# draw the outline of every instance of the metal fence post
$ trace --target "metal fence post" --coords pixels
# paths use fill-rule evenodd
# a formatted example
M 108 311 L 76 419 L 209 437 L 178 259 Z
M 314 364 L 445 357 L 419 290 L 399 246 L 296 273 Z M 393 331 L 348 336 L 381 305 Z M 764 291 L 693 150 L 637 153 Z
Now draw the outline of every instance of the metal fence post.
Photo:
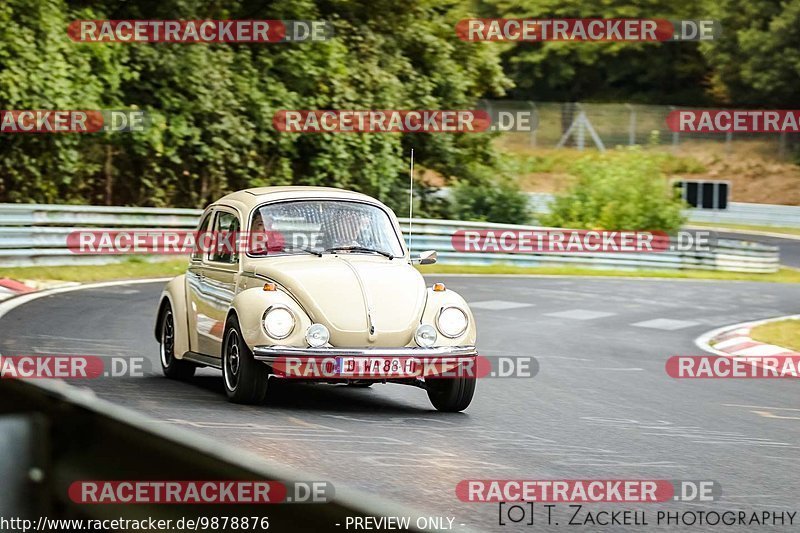
M 673 130 L 672 135 L 672 144 L 673 150 L 677 149 L 677 148 L 679 144 L 679 132 Z M 669 110 L 671 111 L 675 110 L 675 106 L 669 106 Z
M 582 119 L 584 115 L 582 111 L 578 119 L 576 141 L 578 151 L 583 151 L 585 146 L 585 123 Z
M 626 104 L 626 107 L 630 110 L 629 119 L 629 137 L 628 141 L 631 146 L 636 144 L 636 112 L 634 107 L 630 104 Z

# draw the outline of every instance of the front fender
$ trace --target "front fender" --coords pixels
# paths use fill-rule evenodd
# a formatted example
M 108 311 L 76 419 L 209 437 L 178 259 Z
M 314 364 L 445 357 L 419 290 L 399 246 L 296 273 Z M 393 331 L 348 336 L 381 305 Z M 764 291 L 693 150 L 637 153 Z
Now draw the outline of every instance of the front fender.
M 187 306 L 186 298 L 185 275 L 180 275 L 168 282 L 161 294 L 158 310 L 155 328 L 155 332 L 156 340 L 160 342 L 161 326 L 161 320 L 167 304 L 172 308 L 173 316 L 175 334 L 175 358 L 182 359 L 185 353 L 190 351 Z
M 312 322 L 306 313 L 295 300 L 282 290 L 270 291 L 265 291 L 260 287 L 243 290 L 234 297 L 231 307 L 231 312 L 236 314 L 243 338 L 249 347 L 276 345 L 306 347 L 305 332 Z M 263 317 L 265 312 L 271 305 L 286 305 L 294 313 L 296 321 L 295 328 L 287 338 L 280 340 L 270 338 L 266 333 L 263 326 Z
M 469 323 L 465 331 L 461 336 L 454 338 L 449 338 L 439 333 L 436 344 L 436 346 L 471 346 L 476 344 L 477 331 L 475 321 L 472 312 L 464 299 L 457 293 L 448 289 L 443 291 L 434 291 L 429 287 L 427 291 L 426 305 L 421 320 L 421 324 L 429 324 L 433 326 L 438 330 L 436 323 L 436 316 L 442 307 L 453 306 L 458 307 L 466 313 Z

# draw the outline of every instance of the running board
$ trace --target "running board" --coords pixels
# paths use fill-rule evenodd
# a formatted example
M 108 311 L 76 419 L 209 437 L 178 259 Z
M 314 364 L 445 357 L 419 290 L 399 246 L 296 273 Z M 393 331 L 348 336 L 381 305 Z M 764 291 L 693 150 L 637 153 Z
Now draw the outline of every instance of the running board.
M 204 366 L 211 367 L 216 369 L 221 370 L 221 359 L 194 352 L 188 352 L 184 354 L 182 359 L 196 363 Z

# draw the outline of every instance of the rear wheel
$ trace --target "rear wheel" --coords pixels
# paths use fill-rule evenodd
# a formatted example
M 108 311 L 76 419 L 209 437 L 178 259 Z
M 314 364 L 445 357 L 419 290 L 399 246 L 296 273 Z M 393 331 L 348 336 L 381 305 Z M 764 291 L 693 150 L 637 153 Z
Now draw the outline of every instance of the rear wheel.
M 226 393 L 229 399 L 235 403 L 250 404 L 262 403 L 266 395 L 269 376 L 269 370 L 266 365 L 255 360 L 251 351 L 242 337 L 238 322 L 235 316 L 231 316 L 226 323 L 222 359 L 223 375 Z
M 447 412 L 461 412 L 469 406 L 474 395 L 476 383 L 476 378 L 472 377 L 458 377 L 453 379 L 447 378 L 438 378 L 426 380 L 426 387 L 429 399 L 435 408 L 440 411 Z
M 162 315 L 160 330 L 161 331 L 160 340 L 160 359 L 163 372 L 166 377 L 174 379 L 187 379 L 193 376 L 197 366 L 188 361 L 177 359 L 174 352 L 175 346 L 175 327 L 173 313 L 168 303 Z

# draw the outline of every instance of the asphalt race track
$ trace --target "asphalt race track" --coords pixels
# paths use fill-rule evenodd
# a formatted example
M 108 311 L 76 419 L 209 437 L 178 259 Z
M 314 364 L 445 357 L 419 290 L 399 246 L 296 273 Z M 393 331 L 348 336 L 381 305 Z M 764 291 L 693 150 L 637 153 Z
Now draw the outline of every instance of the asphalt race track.
M 542 530 L 542 514 L 536 515 L 537 528 L 498 526 L 498 504 L 460 503 L 453 488 L 462 479 L 659 479 L 714 480 L 723 486 L 721 502 L 652 504 L 649 529 L 654 529 L 655 510 L 798 511 L 800 427 L 800 390 L 793 380 L 674 380 L 665 375 L 664 362 L 669 355 L 701 353 L 693 339 L 711 329 L 733 323 L 799 312 L 800 285 L 740 282 L 589 278 L 431 276 L 463 294 L 472 305 L 478 324 L 478 347 L 484 355 L 534 355 L 541 369 L 534 379 L 487 378 L 479 382 L 474 402 L 464 414 L 435 413 L 423 390 L 396 385 L 377 385 L 370 389 L 291 383 L 273 387 L 266 406 L 240 406 L 227 402 L 218 372 L 205 369 L 187 383 L 161 378 L 152 326 L 161 283 L 90 289 L 44 297 L 10 311 L 0 322 L 0 353 L 6 355 L 37 354 L 88 354 L 147 358 L 152 366 L 145 377 L 83 381 L 103 398 L 136 409 L 166 424 L 198 431 L 250 452 L 319 474 L 322 479 L 362 489 L 438 516 L 455 516 L 455 530 Z M 552 530 L 597 530 L 565 526 L 572 511 L 563 503 L 553 510 L 562 525 Z M 728 531 L 728 526 L 693 526 L 685 531 Z M 627 508 L 618 504 L 586 504 L 590 510 Z M 742 530 L 785 530 L 789 527 L 753 527 Z

